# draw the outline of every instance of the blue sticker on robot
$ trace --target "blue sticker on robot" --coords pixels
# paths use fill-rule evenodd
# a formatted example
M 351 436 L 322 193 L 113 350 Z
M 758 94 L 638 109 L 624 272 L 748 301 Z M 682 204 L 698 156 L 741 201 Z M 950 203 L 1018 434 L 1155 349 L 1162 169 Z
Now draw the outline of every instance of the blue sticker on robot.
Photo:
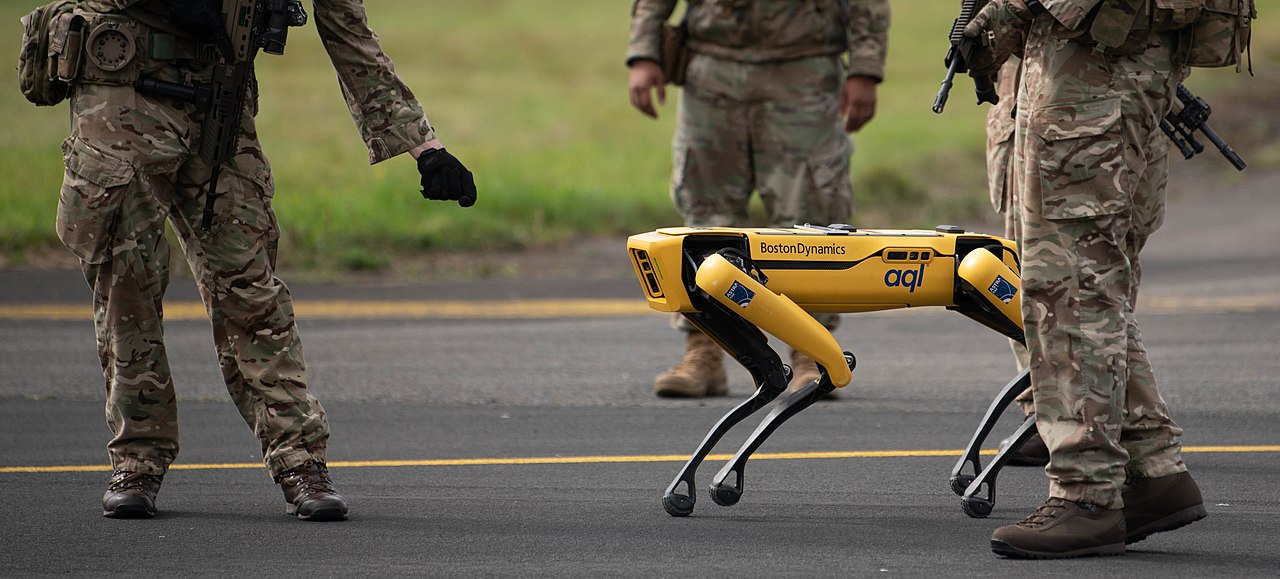
M 755 296 L 755 292 L 735 280 L 725 296 L 743 308 L 747 307 Z
M 995 280 L 987 290 L 1008 305 L 1011 301 L 1018 291 L 1018 287 L 998 275 Z

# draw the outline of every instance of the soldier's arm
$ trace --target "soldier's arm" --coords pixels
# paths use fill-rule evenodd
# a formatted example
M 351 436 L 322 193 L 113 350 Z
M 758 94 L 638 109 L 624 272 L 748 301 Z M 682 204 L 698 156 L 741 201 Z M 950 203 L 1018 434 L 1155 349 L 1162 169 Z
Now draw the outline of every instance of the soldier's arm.
M 661 28 L 674 11 L 678 0 L 635 0 L 633 5 L 629 41 L 626 62 L 628 67 L 638 60 L 648 60 L 661 63 Z
M 419 152 L 432 143 L 439 144 L 421 105 L 412 92 L 396 74 L 392 61 L 381 49 L 378 38 L 368 26 L 363 0 L 313 0 L 313 13 L 318 33 L 335 69 L 350 112 L 368 148 L 370 163 L 376 163 L 406 152 Z
M 1075 30 L 1086 18 L 1101 0 L 1040 0 L 1040 4 L 1062 25 L 1071 30 Z
M 849 67 L 848 76 L 853 77 L 859 76 L 873 79 L 877 82 L 883 80 L 890 22 L 890 11 L 889 0 L 848 0 L 849 19 L 849 27 L 847 33 L 849 57 Z

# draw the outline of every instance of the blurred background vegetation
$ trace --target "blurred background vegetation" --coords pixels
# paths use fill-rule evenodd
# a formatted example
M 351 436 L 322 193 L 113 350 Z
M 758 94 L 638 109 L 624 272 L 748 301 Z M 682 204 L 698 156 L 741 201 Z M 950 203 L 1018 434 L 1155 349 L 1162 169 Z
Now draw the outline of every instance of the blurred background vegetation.
M 623 235 L 679 223 L 667 194 L 676 95 L 670 93 L 659 122 L 644 118 L 627 104 L 625 56 L 630 0 L 380 0 L 368 3 L 369 19 L 401 75 L 421 99 L 443 142 L 475 172 L 481 199 L 470 209 L 420 199 L 414 163 L 405 156 L 372 167 L 340 94 L 331 66 L 312 28 L 293 31 L 285 57 L 260 56 L 258 68 L 261 90 L 260 135 L 276 174 L 276 208 L 283 226 L 282 250 L 288 269 L 311 271 L 381 270 L 400 259 L 442 251 L 496 251 L 557 246 L 581 240 Z M 858 135 L 853 167 L 858 224 L 902 228 L 988 219 L 983 152 L 984 108 L 972 106 L 969 79 L 958 79 L 945 115 L 929 111 L 944 71 L 941 63 L 958 0 L 894 0 L 887 80 L 880 87 L 878 117 Z M 59 145 L 69 130 L 66 104 L 37 110 L 17 92 L 14 65 L 0 68 L 0 152 L 0 267 L 40 266 L 66 259 L 52 228 L 62 172 Z M 1197 71 L 1187 84 L 1215 105 L 1214 124 L 1258 170 L 1280 162 L 1273 123 L 1259 126 L 1259 113 L 1276 118 L 1276 64 L 1280 62 L 1280 20 L 1264 12 L 1254 31 L 1253 66 L 1259 78 L 1222 71 Z M 16 59 L 19 17 L 37 3 L 10 0 L 0 4 L 0 22 L 8 23 L 12 58 Z

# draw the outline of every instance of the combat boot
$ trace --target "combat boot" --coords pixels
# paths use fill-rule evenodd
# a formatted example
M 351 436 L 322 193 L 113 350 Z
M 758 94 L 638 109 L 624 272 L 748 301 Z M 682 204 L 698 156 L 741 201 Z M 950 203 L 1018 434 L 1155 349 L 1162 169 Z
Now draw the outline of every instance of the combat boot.
M 150 518 L 156 514 L 155 499 L 164 477 L 137 472 L 117 470 L 113 472 L 109 482 L 108 488 L 103 497 L 103 516 L 111 518 L 129 519 Z
M 710 338 L 699 331 L 687 332 L 685 355 L 681 362 L 669 370 L 658 375 L 655 380 L 655 394 L 660 397 L 679 397 L 696 398 L 706 396 L 723 396 L 728 393 L 726 372 L 723 361 L 723 350 Z
M 820 378 L 821 373 L 815 361 L 807 355 L 793 348 L 790 353 L 791 365 L 793 376 L 788 389 L 788 393 L 794 393 Z M 833 390 L 822 399 L 830 400 L 838 398 L 837 391 Z
M 1011 452 L 1005 465 L 1012 466 L 1044 466 L 1048 464 L 1049 458 L 1049 452 L 1045 443 L 1037 432 L 1030 437 L 1021 447 Z M 999 446 L 1002 450 L 1013 442 L 1014 438 L 1012 436 L 1001 441 Z
M 1125 538 L 1126 544 L 1136 543 L 1155 533 L 1173 530 L 1207 517 L 1200 489 L 1187 471 L 1177 474 L 1154 478 L 1132 478 L 1122 487 L 1123 509 L 1127 530 Z
M 276 482 L 282 487 L 286 500 L 286 514 L 303 520 L 318 521 L 338 521 L 347 519 L 348 508 L 344 499 L 336 492 L 324 462 L 308 461 L 303 464 L 287 471 L 276 477 Z
M 1019 523 L 998 528 L 993 534 L 991 541 L 992 551 L 1000 556 L 1015 558 L 1046 559 L 1067 558 L 1094 555 L 1122 555 L 1125 551 L 1125 515 L 1119 510 L 1112 510 L 1086 503 L 1079 503 L 1051 497 L 1030 516 Z

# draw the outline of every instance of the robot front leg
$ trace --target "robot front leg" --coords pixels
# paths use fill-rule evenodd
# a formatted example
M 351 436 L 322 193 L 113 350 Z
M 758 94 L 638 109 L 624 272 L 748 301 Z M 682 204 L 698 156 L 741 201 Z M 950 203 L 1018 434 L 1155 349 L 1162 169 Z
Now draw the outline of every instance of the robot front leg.
M 742 363 L 752 375 L 757 387 L 755 393 L 722 417 L 712 428 L 664 493 L 663 506 L 668 514 L 679 517 L 691 515 L 695 502 L 695 476 L 697 469 L 714 446 L 731 428 L 775 399 L 784 391 L 791 377 L 791 370 L 774 350 L 767 345 L 767 340 L 760 330 L 718 304 L 708 304 L 703 312 L 685 314 L 687 318 Z
M 732 506 L 739 501 L 745 486 L 744 474 L 745 464 L 750 457 L 783 422 L 823 398 L 835 388 L 826 369 L 820 367 L 821 374 L 819 379 L 792 394 L 782 401 L 762 421 L 731 460 L 719 471 L 709 488 L 710 494 L 714 502 L 722 506 Z M 845 352 L 845 362 L 849 370 L 853 370 L 857 361 L 851 353 Z M 730 476 L 734 477 L 733 483 L 725 483 Z

